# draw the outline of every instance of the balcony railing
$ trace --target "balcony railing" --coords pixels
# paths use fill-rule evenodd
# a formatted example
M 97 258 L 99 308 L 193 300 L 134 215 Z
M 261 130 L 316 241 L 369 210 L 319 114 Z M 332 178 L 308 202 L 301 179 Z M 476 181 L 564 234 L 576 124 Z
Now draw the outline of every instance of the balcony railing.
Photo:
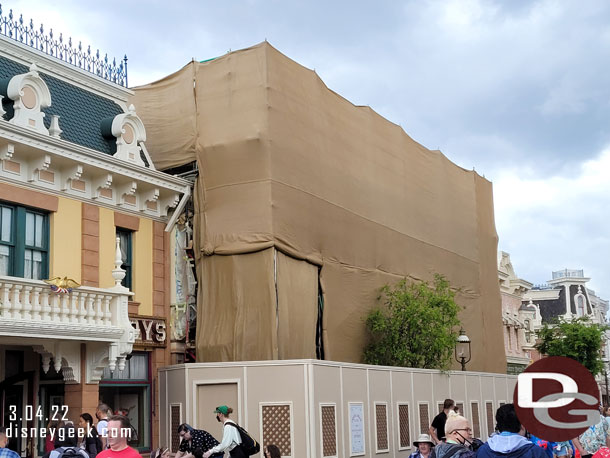
M 564 270 L 554 271 L 552 273 L 552 278 L 553 280 L 563 278 L 584 278 L 584 270 L 580 269 L 581 270 L 571 269 L 562 269 Z
M 110 340 L 120 339 L 124 332 L 124 323 L 129 323 L 127 307 L 130 292 L 90 287 L 81 287 L 66 293 L 55 292 L 43 281 L 4 276 L 0 276 L 0 335 L 27 335 L 33 337 L 47 337 L 54 336 L 71 339 L 100 340 Z

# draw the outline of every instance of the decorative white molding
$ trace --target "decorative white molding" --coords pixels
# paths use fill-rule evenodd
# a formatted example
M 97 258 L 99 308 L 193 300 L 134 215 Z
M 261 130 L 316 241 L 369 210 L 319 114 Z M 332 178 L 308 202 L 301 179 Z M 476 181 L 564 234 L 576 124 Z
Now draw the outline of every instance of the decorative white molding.
M 120 238 L 116 236 L 115 249 L 115 262 L 114 260 L 115 267 L 112 271 L 112 275 L 115 282 L 115 288 L 122 288 L 127 291 L 129 290 L 121 284 L 127 272 L 121 268 L 122 263 L 122 255 L 120 247 Z
M 186 180 L 144 167 L 137 166 L 123 160 L 49 136 L 45 136 L 22 127 L 0 122 L 0 152 L 0 159 L 5 158 L 0 169 L 0 180 L 5 182 L 62 196 L 68 196 L 79 200 L 136 215 L 142 215 L 167 224 L 168 211 L 176 201 L 176 195 L 183 195 L 181 202 L 190 194 L 191 184 Z M 79 164 L 84 170 L 77 180 Z M 123 183 L 129 194 L 119 189 Z M 154 200 L 156 193 L 154 189 L 158 190 L 159 196 Z M 133 193 L 134 181 L 137 186 Z M 151 203 L 151 197 L 156 204 Z M 67 181 L 70 176 L 72 181 Z M 14 153 L 17 147 L 18 153 Z
M 59 116 L 57 115 L 52 115 L 51 122 L 49 130 L 49 134 L 53 137 L 58 138 L 60 138 L 60 134 L 64 131 L 59 127 Z
M 0 159 L 3 160 L 8 160 L 12 159 L 14 152 L 14 144 L 10 143 L 8 143 L 0 148 Z
M 36 159 L 29 163 L 29 177 L 28 181 L 32 182 L 38 180 L 40 171 L 46 171 L 49 169 L 51 162 L 51 156 L 47 154 Z
M 118 199 L 117 204 L 121 206 L 127 205 L 136 207 L 134 202 L 134 204 L 130 203 L 128 197 L 131 196 L 136 197 L 137 185 L 137 181 L 130 181 L 116 188 Z
M 99 382 L 102 378 L 104 370 L 108 365 L 109 346 L 102 343 L 87 343 L 87 348 L 86 369 L 85 378 L 87 383 L 92 383 Z
M 140 155 L 141 149 L 139 144 L 147 139 L 144 124 L 137 115 L 133 104 L 129 106 L 127 113 L 116 115 L 112 123 L 111 132 L 116 139 L 117 152 L 113 156 L 125 161 L 142 166 L 146 166 Z
M 61 341 L 50 340 L 43 341 L 41 345 L 34 345 L 33 350 L 42 355 L 43 365 L 43 370 L 46 374 L 50 367 L 50 363 L 52 359 L 55 371 L 59 373 L 61 371 L 65 382 L 73 384 L 81 383 L 81 361 L 80 342 L 76 341 Z
M 8 121 L 12 124 L 34 130 L 42 134 L 49 135 L 49 132 L 44 124 L 44 119 L 45 115 L 42 109 L 51 106 L 51 95 L 47 86 L 38 73 L 38 67 L 33 62 L 28 73 L 23 74 L 12 77 L 8 84 L 7 91 L 8 97 L 14 101 L 14 116 Z
M 177 193 L 167 198 L 162 200 L 160 204 L 161 208 L 160 210 L 161 212 L 161 216 L 167 216 L 169 212 L 169 210 L 176 207 L 180 201 L 180 197 Z
M 143 211 L 149 210 L 148 206 L 148 202 L 155 202 L 155 207 L 160 195 L 160 192 L 158 188 L 155 188 L 151 190 L 140 195 L 140 211 L 145 212 Z
M 70 185 L 73 180 L 80 180 L 83 173 L 83 164 L 76 164 L 66 170 L 63 175 L 62 185 L 61 190 L 64 191 L 70 189 Z
M 93 195 L 92 196 L 93 199 L 104 198 L 108 198 L 101 194 L 103 189 L 111 189 L 112 184 L 113 180 L 113 175 L 109 173 L 106 173 L 92 180 L 92 191 Z M 114 195 L 112 195 L 112 199 L 114 199 Z
M 4 122 L 0 127 L 0 138 L 4 138 L 15 144 L 22 143 L 47 153 L 69 159 L 105 171 L 114 175 L 127 177 L 139 181 L 143 181 L 164 190 L 173 190 L 177 192 L 184 192 L 184 187 L 190 187 L 190 183 L 186 180 L 158 171 L 135 165 L 101 152 L 74 143 L 48 136 L 44 136 L 36 132 Z
M 126 288 L 119 284 L 109 289 L 86 287 L 79 287 L 66 294 L 53 292 L 45 282 L 0 275 L 0 339 L 18 337 L 27 345 L 29 341 L 43 358 L 43 370 L 47 372 L 52 361 L 56 371 L 62 370 L 66 382 L 79 383 L 81 379 L 80 362 L 81 362 L 80 343 L 85 342 L 88 346 L 86 379 L 88 383 L 98 381 L 105 366 L 112 370 L 124 368 L 126 356 L 131 353 L 135 337 L 135 331 L 130 322 L 128 315 L 128 301 L 132 293 Z

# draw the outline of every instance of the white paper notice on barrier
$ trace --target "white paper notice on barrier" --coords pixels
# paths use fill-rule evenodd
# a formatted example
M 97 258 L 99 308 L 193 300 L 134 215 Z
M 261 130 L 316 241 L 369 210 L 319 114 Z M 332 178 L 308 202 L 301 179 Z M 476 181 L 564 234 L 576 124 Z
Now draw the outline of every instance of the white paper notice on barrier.
M 363 403 L 359 402 L 349 403 L 350 435 L 350 456 L 359 456 L 365 454 L 364 417 Z

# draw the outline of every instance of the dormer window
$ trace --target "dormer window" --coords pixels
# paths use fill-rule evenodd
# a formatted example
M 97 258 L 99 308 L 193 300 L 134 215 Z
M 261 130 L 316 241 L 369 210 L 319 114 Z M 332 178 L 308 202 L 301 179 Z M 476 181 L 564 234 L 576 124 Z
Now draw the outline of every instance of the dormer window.
M 586 299 L 582 291 L 580 284 L 578 288 L 578 293 L 574 296 L 574 300 L 576 305 L 577 314 L 580 318 L 586 315 Z
M 45 126 L 43 120 L 46 114 L 41 110 L 51 106 L 51 94 L 45 82 L 40 76 L 36 65 L 32 64 L 28 73 L 17 75 L 11 78 L 7 87 L 7 96 L 14 101 L 14 116 L 8 121 L 12 124 L 31 129 L 49 136 L 49 132 Z
M 148 155 L 143 143 L 146 139 L 146 134 L 143 122 L 137 115 L 134 106 L 130 105 L 127 112 L 118 115 L 111 119 L 107 119 L 102 122 L 102 134 L 108 138 L 116 137 L 116 152 L 113 156 L 131 163 L 142 166 L 147 166 L 142 159 L 141 154 L 143 152 L 149 164 L 153 163 Z

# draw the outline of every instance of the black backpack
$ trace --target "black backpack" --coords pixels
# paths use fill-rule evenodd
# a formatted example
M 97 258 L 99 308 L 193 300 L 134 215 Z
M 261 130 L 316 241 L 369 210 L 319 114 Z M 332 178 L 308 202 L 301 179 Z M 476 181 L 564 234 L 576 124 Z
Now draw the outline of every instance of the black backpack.
M 231 422 L 225 423 L 233 426 L 237 429 L 240 435 L 241 441 L 242 441 L 240 445 L 242 449 L 246 455 L 251 456 L 256 454 L 260 452 L 260 445 L 245 429 L 240 426 L 236 424 Z
M 60 448 L 56 450 L 60 453 L 57 457 L 58 458 L 84 458 L 83 454 L 80 449 L 81 448 L 75 447 L 60 447 Z

